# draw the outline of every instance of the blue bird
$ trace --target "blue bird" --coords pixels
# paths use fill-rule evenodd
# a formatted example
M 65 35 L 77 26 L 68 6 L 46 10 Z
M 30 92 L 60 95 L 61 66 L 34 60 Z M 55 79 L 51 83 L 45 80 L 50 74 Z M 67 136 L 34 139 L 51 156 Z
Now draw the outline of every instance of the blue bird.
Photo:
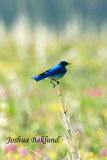
M 57 82 L 58 85 L 59 83 L 58 79 L 62 78 L 65 74 L 67 71 L 66 66 L 70 64 L 71 63 L 69 63 L 65 61 L 62 61 L 54 67 L 38 75 L 34 77 L 31 77 L 35 80 L 38 81 L 48 78 L 53 85 L 54 88 L 55 86 L 56 85 L 52 82 L 55 81 Z

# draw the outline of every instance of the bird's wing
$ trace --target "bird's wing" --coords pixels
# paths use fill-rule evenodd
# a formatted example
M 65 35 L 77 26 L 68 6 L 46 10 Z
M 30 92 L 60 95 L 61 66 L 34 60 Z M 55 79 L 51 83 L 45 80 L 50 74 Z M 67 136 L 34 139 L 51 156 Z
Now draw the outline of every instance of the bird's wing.
M 43 75 L 50 76 L 58 74 L 65 73 L 66 71 L 66 69 L 64 68 L 55 66 L 55 67 L 52 68 L 38 75 Z
M 37 75 L 37 76 L 42 75 L 44 75 L 51 69 L 47 70 L 44 72 Z

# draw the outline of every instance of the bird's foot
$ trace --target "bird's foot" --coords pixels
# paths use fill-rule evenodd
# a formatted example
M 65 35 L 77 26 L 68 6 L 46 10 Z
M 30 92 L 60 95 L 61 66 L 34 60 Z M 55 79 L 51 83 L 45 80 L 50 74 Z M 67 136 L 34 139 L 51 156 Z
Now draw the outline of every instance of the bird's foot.
M 55 86 L 57 85 L 53 84 L 53 88 L 57 87 Z
M 59 81 L 56 81 L 58 85 L 59 85 Z
M 54 89 L 56 86 L 51 80 L 50 81 L 53 86 Z

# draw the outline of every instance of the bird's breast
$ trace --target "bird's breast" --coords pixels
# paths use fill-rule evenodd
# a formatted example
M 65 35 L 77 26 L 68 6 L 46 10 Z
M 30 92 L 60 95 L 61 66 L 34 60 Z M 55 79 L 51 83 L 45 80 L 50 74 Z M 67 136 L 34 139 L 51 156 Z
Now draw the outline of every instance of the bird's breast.
M 66 74 L 64 73 L 55 75 L 49 77 L 49 79 L 53 80 L 57 80 L 61 78 Z

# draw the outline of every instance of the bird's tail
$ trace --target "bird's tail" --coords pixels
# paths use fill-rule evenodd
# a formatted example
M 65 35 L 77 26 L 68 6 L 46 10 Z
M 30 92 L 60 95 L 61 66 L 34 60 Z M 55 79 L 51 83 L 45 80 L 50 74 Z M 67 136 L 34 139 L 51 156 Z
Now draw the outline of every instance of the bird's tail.
M 46 78 L 48 76 L 44 75 L 39 75 L 35 77 L 33 77 L 31 78 L 37 81 L 39 81 Z

